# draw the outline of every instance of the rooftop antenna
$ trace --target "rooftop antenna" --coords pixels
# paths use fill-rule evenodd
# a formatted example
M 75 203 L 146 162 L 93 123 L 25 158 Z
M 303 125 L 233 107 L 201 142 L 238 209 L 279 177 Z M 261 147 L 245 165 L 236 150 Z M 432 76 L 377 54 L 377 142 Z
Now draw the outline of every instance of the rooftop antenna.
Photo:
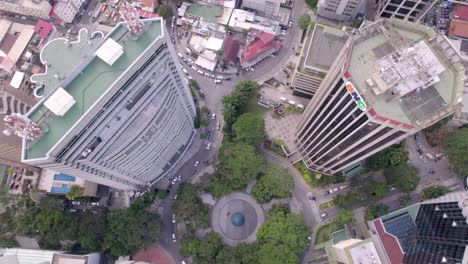
M 124 2 L 121 6 L 120 4 L 119 11 L 120 15 L 123 19 L 128 29 L 131 33 L 133 35 L 137 38 L 143 33 L 144 29 L 144 24 L 141 20 L 139 16 L 135 7 L 131 6 L 128 2 Z

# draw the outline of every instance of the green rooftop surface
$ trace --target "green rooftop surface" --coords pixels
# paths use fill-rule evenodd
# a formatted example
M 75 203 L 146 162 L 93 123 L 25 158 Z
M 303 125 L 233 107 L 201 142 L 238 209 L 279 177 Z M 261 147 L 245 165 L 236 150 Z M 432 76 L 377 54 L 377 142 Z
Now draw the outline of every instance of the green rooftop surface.
M 160 20 L 146 22 L 144 33 L 136 40 L 130 37 L 128 30 L 123 23 L 119 24 L 108 36 L 123 46 L 124 54 L 111 66 L 106 63 L 96 56 L 77 77 L 68 84 L 64 89 L 73 97 L 76 102 L 66 113 L 64 116 L 44 116 L 48 109 L 42 104 L 28 115 L 34 121 L 39 123 L 47 128 L 46 132 L 33 142 L 31 147 L 25 151 L 25 155 L 24 159 L 32 159 L 44 157 L 47 153 L 65 134 L 77 121 L 118 78 L 152 42 L 162 35 L 162 29 Z M 49 64 L 48 70 L 47 74 L 37 75 L 33 77 L 33 81 L 46 81 L 46 86 L 45 90 L 49 92 L 54 90 L 60 82 L 55 80 L 54 75 L 58 69 L 63 69 L 61 72 L 65 75 L 78 65 L 82 58 L 90 54 L 97 45 L 96 41 L 88 42 L 85 37 L 86 30 L 80 30 L 80 42 L 74 44 L 70 47 L 66 45 L 64 39 L 56 39 L 52 41 L 45 47 L 41 53 L 41 58 Z
M 376 71 L 376 62 L 378 59 L 372 50 L 382 46 L 389 41 L 380 30 L 373 33 L 372 37 L 367 37 L 359 41 L 354 41 L 348 70 L 351 75 L 351 81 L 364 99 L 368 108 L 373 107 L 378 115 L 404 123 L 413 125 L 417 127 L 428 123 L 431 116 L 424 118 L 419 124 L 411 120 L 405 112 L 400 103 L 399 99 L 390 99 L 386 94 L 377 95 L 367 86 L 366 80 L 370 78 L 370 74 Z M 439 51 L 430 44 L 428 39 L 434 36 L 435 32 L 431 29 L 422 25 L 394 19 L 395 20 L 388 20 L 401 37 L 408 43 L 415 43 L 422 40 L 428 43 L 434 53 L 442 63 L 446 69 L 444 72 L 439 75 L 440 81 L 433 85 L 435 89 L 447 106 L 453 105 L 457 104 L 455 95 L 459 89 L 455 80 L 458 78 L 453 66 L 441 55 Z
M 332 233 L 331 236 L 334 244 L 336 244 L 340 242 L 341 241 L 346 240 L 350 238 L 347 233 L 346 230 L 347 229 L 343 229 Z
M 189 15 L 205 18 L 203 19 L 209 22 L 217 22 L 222 13 L 222 9 L 220 6 L 212 5 L 208 6 L 208 5 L 193 4 L 188 7 L 187 11 Z

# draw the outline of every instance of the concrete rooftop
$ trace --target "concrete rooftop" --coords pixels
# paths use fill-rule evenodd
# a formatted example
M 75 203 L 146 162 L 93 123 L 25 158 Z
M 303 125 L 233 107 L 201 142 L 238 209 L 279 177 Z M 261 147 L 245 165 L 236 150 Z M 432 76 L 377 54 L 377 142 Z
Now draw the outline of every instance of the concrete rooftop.
M 461 92 L 463 88 L 463 83 L 460 78 L 463 78 L 463 66 L 459 63 L 453 63 L 448 60 L 447 51 L 450 47 L 443 51 L 430 40 L 436 36 L 433 30 L 422 25 L 396 20 L 383 20 L 361 29 L 359 34 L 354 36 L 353 44 L 348 71 L 351 75 L 350 80 L 364 99 L 368 108 L 373 108 L 376 114 L 384 118 L 416 127 L 424 127 L 430 124 L 435 120 L 450 113 L 461 100 Z M 418 89 L 404 96 L 400 96 L 391 89 L 382 94 L 376 94 L 370 87 L 368 81 L 373 74 L 381 70 L 378 60 L 396 51 L 404 50 L 421 41 L 426 43 L 445 69 L 439 76 L 439 81 L 424 89 Z
M 306 49 L 306 57 L 304 61 L 304 68 L 319 71 L 326 73 L 335 60 L 339 52 L 340 52 L 349 36 L 345 32 L 335 28 L 319 24 L 316 24 L 312 32 L 311 40 L 309 45 Z
M 150 20 L 144 20 L 146 29 L 142 35 L 136 40 L 131 37 L 124 23 L 119 23 L 105 38 L 96 38 L 88 41 L 88 32 L 84 29 L 80 30 L 79 41 L 66 45 L 66 39 L 62 38 L 54 39 L 45 46 L 41 52 L 41 61 L 47 65 L 46 73 L 32 76 L 32 81 L 45 84 L 45 97 L 27 114 L 31 119 L 42 126 L 46 132 L 33 142 L 30 147 L 24 150 L 24 160 L 45 157 L 47 153 L 87 111 L 144 51 L 149 45 L 162 35 L 162 24 L 159 18 Z M 58 87 L 62 87 L 77 101 L 64 116 L 55 116 L 42 104 Z M 124 54 L 111 66 L 94 55 L 95 51 L 107 38 L 111 38 L 123 46 Z

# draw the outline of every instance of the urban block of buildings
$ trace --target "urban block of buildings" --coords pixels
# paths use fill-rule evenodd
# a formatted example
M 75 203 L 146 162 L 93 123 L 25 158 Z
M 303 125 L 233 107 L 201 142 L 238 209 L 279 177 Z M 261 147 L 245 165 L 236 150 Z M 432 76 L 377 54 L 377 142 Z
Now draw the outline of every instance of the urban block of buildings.
M 58 0 L 54 7 L 54 12 L 58 18 L 60 18 L 63 22 L 68 23 L 72 23 L 75 17 L 79 12 L 81 7 L 85 2 L 85 0 Z
M 372 239 L 384 263 L 397 264 L 458 263 L 468 263 L 468 194 L 466 191 L 450 193 L 440 198 L 427 201 L 404 208 L 369 222 Z
M 305 111 L 296 131 L 296 146 L 304 164 L 310 169 L 319 173 L 332 174 L 342 172 L 347 173 L 360 166 L 360 161 L 389 146 L 398 143 L 405 138 L 431 125 L 461 108 L 465 71 L 460 58 L 446 37 L 437 34 L 431 29 L 422 25 L 401 20 L 393 19 L 378 21 L 362 28 L 352 36 L 351 41 L 347 42 L 338 55 Z
M 369 2 L 372 7 L 371 10 L 375 11 L 374 15 L 376 20 L 380 18 L 394 18 L 412 22 L 417 22 L 439 1 L 431 0 L 377 0 L 375 1 Z
M 0 10 L 11 13 L 22 15 L 24 16 L 45 19 L 47 20 L 52 9 L 51 4 L 46 0 L 0 0 Z
M 317 13 L 318 15 L 329 19 L 346 22 L 350 22 L 357 17 L 359 10 L 363 10 L 366 3 L 366 1 L 360 0 L 319 0 L 317 6 Z
M 140 21 L 131 11 L 126 23 L 121 22 L 109 33 L 105 36 L 100 32 L 89 34 L 86 29 L 80 29 L 78 41 L 72 42 L 62 38 L 54 39 L 44 46 L 41 52 L 41 59 L 46 68 L 46 73 L 32 75 L 31 79 L 37 86 L 37 94 L 44 97 L 26 115 L 40 130 L 37 136 L 23 139 L 23 148 L 22 159 L 24 163 L 48 169 L 96 183 L 121 189 L 136 189 L 151 185 L 165 175 L 185 153 L 195 135 L 193 124 L 195 108 L 189 89 L 175 63 L 175 52 L 168 42 L 161 18 Z

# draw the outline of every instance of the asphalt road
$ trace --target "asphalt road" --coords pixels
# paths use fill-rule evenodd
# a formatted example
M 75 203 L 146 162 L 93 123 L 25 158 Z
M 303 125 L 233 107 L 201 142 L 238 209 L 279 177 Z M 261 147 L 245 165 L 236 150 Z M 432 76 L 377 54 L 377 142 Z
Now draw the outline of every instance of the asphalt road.
M 223 96 L 229 94 L 232 90 L 237 82 L 241 80 L 264 80 L 266 76 L 272 75 L 274 72 L 280 71 L 291 55 L 293 51 L 292 47 L 299 42 L 301 31 L 294 23 L 294 26 L 288 30 L 283 46 L 274 58 L 269 58 L 254 67 L 254 71 L 245 72 L 241 72 L 239 76 L 233 75 L 229 75 L 232 79 L 229 81 L 225 81 L 220 85 L 216 85 L 213 79 L 206 76 L 201 75 L 186 65 L 183 61 L 179 61 L 189 73 L 197 82 L 205 94 L 204 103 L 212 113 L 216 113 L 216 121 L 210 119 L 210 123 L 207 129 L 211 131 L 211 142 L 216 142 L 217 144 L 212 143 L 211 150 L 206 150 L 206 140 L 200 149 L 175 175 L 182 175 L 182 182 L 188 181 L 192 176 L 193 170 L 197 169 L 198 171 L 204 166 L 203 161 L 214 158 L 215 150 L 219 145 L 220 132 L 216 130 L 216 122 L 218 119 L 222 125 L 221 114 L 221 100 Z M 162 219 L 164 224 L 159 243 L 163 247 L 170 253 L 176 263 L 180 263 L 184 258 L 180 255 L 178 243 L 172 242 L 172 234 L 175 233 L 176 226 L 172 222 L 172 214 L 171 205 L 180 183 L 178 180 L 172 188 L 168 196 L 161 205 L 163 209 Z M 293 192 L 304 212 L 303 213 L 306 224 L 311 227 L 316 226 L 318 219 L 318 210 L 314 202 L 307 198 L 307 193 L 311 191 L 305 186 L 298 181 L 303 179 L 295 177 L 295 187 Z M 304 1 L 297 1 L 293 9 L 292 18 L 298 17 L 305 7 Z M 289 162 L 267 154 L 267 158 L 272 162 L 281 164 L 291 170 Z M 175 44 L 176 52 L 184 54 L 182 46 Z M 169 32 L 171 31 L 169 20 L 166 25 Z M 194 165 L 197 160 L 201 162 L 196 169 Z M 176 3 L 172 2 L 173 9 Z

